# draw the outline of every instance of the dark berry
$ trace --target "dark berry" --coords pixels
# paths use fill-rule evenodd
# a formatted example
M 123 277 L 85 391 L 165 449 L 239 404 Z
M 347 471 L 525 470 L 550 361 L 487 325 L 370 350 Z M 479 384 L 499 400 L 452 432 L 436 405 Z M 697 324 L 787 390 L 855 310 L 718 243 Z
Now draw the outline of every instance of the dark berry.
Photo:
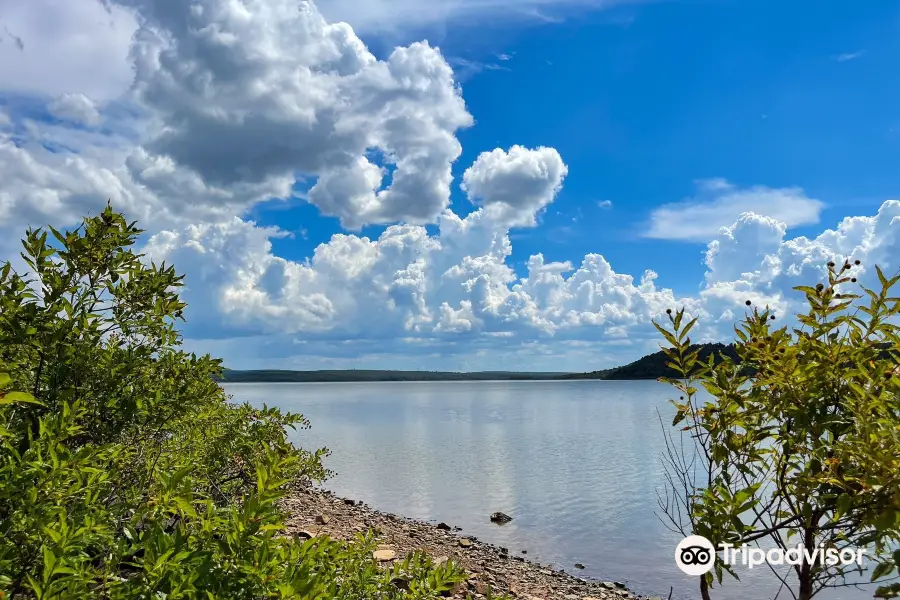
M 748 306 L 749 306 L 753 303 L 749 300 L 748 300 L 744 303 Z
M 854 264 L 858 266 L 859 265 L 861 264 L 861 261 L 857 259 L 857 260 L 854 261 Z
M 835 267 L 835 263 L 833 261 L 829 261 L 827 264 L 827 266 L 831 268 Z
M 671 314 L 672 312 L 672 310 L 670 309 L 666 309 L 666 314 Z
M 856 277 L 852 277 L 850 281 L 854 283 L 857 282 L 857 278 Z

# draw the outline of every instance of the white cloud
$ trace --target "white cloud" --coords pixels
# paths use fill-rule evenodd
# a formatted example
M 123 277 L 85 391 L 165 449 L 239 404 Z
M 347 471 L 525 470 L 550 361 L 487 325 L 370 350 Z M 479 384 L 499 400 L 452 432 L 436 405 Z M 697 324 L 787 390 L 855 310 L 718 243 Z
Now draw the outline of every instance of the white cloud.
M 18 230 L 25 225 L 50 223 L 67 225 L 101 204 L 101 199 L 108 198 L 118 206 L 128 208 L 134 218 L 149 217 L 148 203 L 153 201 L 140 189 L 129 184 L 126 173 L 102 166 L 105 161 L 97 156 L 51 152 L 37 142 L 18 144 L 8 135 L 0 133 L 0 172 L 2 179 L 0 186 L 0 220 L 6 228 Z
M 699 194 L 695 197 L 681 202 L 663 205 L 651 213 L 649 227 L 644 236 L 651 238 L 693 241 L 705 241 L 716 235 L 721 228 L 733 224 L 743 213 L 752 213 L 772 218 L 790 227 L 817 223 L 824 205 L 821 201 L 807 197 L 801 188 L 770 188 L 763 186 L 739 188 L 722 179 L 713 179 L 700 182 Z
M 101 120 L 100 114 L 91 99 L 81 93 L 67 93 L 62 95 L 48 105 L 48 108 L 52 114 L 58 118 L 70 121 L 74 123 L 92 126 L 98 125 Z
M 860 260 L 862 264 L 853 271 L 861 284 L 876 288 L 880 287 L 873 267 L 877 264 L 890 273 L 900 268 L 900 201 L 890 200 L 883 203 L 876 215 L 844 218 L 834 229 L 828 229 L 814 238 L 801 237 L 787 238 L 785 224 L 757 215 L 744 215 L 731 227 L 725 229 L 708 246 L 706 257 L 706 287 L 700 294 L 708 307 L 727 305 L 731 308 L 745 298 L 761 303 L 768 302 L 779 305 L 782 310 L 796 310 L 802 297 L 791 291 L 794 286 L 807 285 L 825 277 L 827 261 Z
M 707 241 L 705 278 L 698 292 L 682 299 L 659 285 L 651 269 L 636 277 L 617 270 L 597 252 L 572 261 L 555 261 L 535 252 L 517 274 L 512 259 L 510 228 L 535 225 L 537 215 L 555 200 L 569 171 L 556 149 L 515 147 L 481 152 L 459 182 L 477 209 L 463 218 L 448 209 L 452 165 L 461 152 L 456 132 L 472 123 L 451 68 L 438 50 L 422 42 L 399 47 L 384 60 L 375 59 L 349 26 L 326 22 L 312 5 L 288 0 L 198 0 L 192 4 L 154 0 L 120 0 L 102 17 L 123 24 L 135 14 L 140 22 L 133 47 L 134 85 L 132 92 L 112 101 L 132 81 L 113 68 L 111 80 L 95 79 L 97 69 L 74 72 L 66 85 L 24 85 L 0 118 L 0 244 L 19 235 L 24 224 L 69 224 L 109 199 L 152 231 L 145 248 L 154 259 L 172 261 L 186 274 L 189 326 L 193 346 L 225 355 L 233 366 L 346 366 L 439 368 L 592 369 L 619 363 L 655 348 L 658 338 L 649 321 L 682 304 L 703 319 L 695 340 L 728 338 L 747 298 L 788 311 L 795 304 L 789 288 L 818 277 L 826 260 L 849 257 L 862 259 L 861 281 L 871 282 L 873 262 L 895 270 L 900 259 L 900 202 L 886 202 L 877 215 L 849 218 L 814 238 L 788 238 L 790 227 L 817 222 L 822 205 L 798 189 L 738 188 L 720 179 L 705 182 L 696 198 L 654 211 L 650 237 Z M 346 227 L 395 222 L 375 238 L 343 233 L 318 246 L 308 260 L 289 260 L 275 254 L 272 242 L 289 234 L 249 222 L 243 215 L 254 204 L 295 194 L 308 198 L 322 213 L 339 216 Z M 59 22 L 62 38 L 45 46 L 75 53 L 62 62 L 78 71 L 97 51 L 118 57 L 118 31 L 85 28 L 89 34 L 116 40 L 86 40 L 83 50 L 71 46 L 72 33 Z M 12 12 L 26 51 L 50 30 L 17 2 Z M 443 4 L 449 16 L 496 5 Z M 0 61 L 0 88 L 11 89 L 10 61 Z M 37 53 L 28 63 L 53 74 L 48 57 Z M 41 121 L 48 108 L 64 122 Z
M 514 146 L 507 152 L 499 148 L 479 155 L 471 167 L 465 171 L 461 186 L 472 202 L 484 206 L 487 214 L 499 223 L 511 226 L 531 226 L 535 224 L 536 214 L 554 200 L 568 171 L 556 149 L 542 147 L 532 150 L 519 146 Z
M 345 23 L 327 23 L 311 3 L 292 0 L 248 0 L 242 4 L 213 0 L 188 4 L 129 0 L 143 17 L 133 51 L 136 67 L 135 94 L 160 122 L 143 146 L 142 163 L 167 164 L 187 170 L 207 187 L 248 186 L 247 193 L 233 195 L 240 206 L 256 202 L 261 195 L 282 196 L 290 193 L 286 180 L 298 175 L 318 178 L 307 197 L 326 214 L 338 216 L 347 227 L 402 221 L 420 223 L 432 221 L 448 204 L 452 165 L 462 150 L 454 133 L 472 122 L 446 61 L 436 49 L 423 42 L 396 48 L 385 61 L 378 61 Z M 152 189 L 160 189 L 158 179 L 142 179 Z M 390 184 L 384 184 L 391 168 Z
M 866 52 L 863 50 L 859 50 L 859 51 L 844 53 L 838 55 L 835 59 L 839 62 L 844 62 L 856 59 L 861 57 Z
M 47 171 L 63 160 L 86 163 L 82 168 L 117 174 L 114 186 L 152 197 L 153 213 L 165 218 L 239 214 L 261 200 L 291 196 L 297 179 L 316 181 L 305 196 L 326 214 L 338 216 L 346 227 L 395 222 L 424 223 L 433 221 L 449 204 L 452 164 L 462 151 L 455 132 L 472 124 L 449 65 L 436 49 L 423 42 L 397 48 L 384 62 L 376 59 L 347 25 L 327 23 L 310 3 L 293 0 L 249 0 L 240 5 L 222 0 L 201 0 L 190 5 L 149 0 L 122 0 L 116 3 L 136 12 L 140 22 L 131 51 L 134 64 L 134 84 L 130 98 L 139 104 L 146 119 L 140 130 L 141 138 L 92 160 L 72 155 L 80 150 L 63 145 L 70 154 L 64 160 L 47 154 L 39 145 L 18 143 L 26 133 L 30 142 L 49 132 L 49 124 L 33 124 L 30 132 L 23 117 L 17 139 L 7 138 L 11 152 Z M 95 97 L 73 93 L 51 102 L 50 109 L 60 116 L 97 120 L 89 111 Z M 56 196 L 86 195 L 84 187 L 57 190 Z M 19 20 L 33 22 L 38 14 L 19 8 Z M 42 194 L 44 185 L 38 176 L 30 193 Z M 15 176 L 24 189 L 30 171 Z M 91 195 L 96 205 L 105 202 L 106 194 Z
M 614 203 L 610 200 L 602 200 L 597 202 L 597 207 L 605 209 L 612 208 L 613 204 Z
M 0 30 L 21 41 L 21 46 L 17 43 L 0 43 L 0 90 L 55 96 L 67 93 L 81 93 L 97 101 L 111 100 L 125 92 L 133 79 L 128 57 L 131 37 L 137 26 L 134 16 L 122 7 L 105 0 L 0 0 Z
M 366 365 L 400 364 L 408 358 L 423 362 L 423 368 L 444 368 L 470 360 L 475 352 L 487 352 L 491 362 L 479 361 L 483 369 L 528 364 L 540 370 L 588 369 L 609 366 L 652 350 L 658 338 L 649 320 L 664 317 L 665 309 L 684 306 L 702 321 L 693 338 L 698 341 L 731 339 L 734 322 L 745 313 L 744 300 L 772 307 L 780 316 L 799 309 L 801 297 L 791 288 L 820 280 L 828 260 L 860 259 L 863 264 L 853 272 L 865 285 L 877 285 L 873 264 L 893 273 L 900 265 L 900 201 L 886 201 L 874 216 L 849 218 L 814 238 L 787 238 L 785 225 L 763 216 L 744 215 L 708 244 L 706 281 L 694 297 L 680 297 L 656 286 L 657 273 L 648 270 L 640 279 L 616 271 L 602 255 L 589 254 L 579 264 L 547 261 L 540 253 L 528 259 L 525 276 L 519 278 L 508 264 L 512 251 L 508 227 L 490 219 L 483 208 L 464 218 L 446 212 L 435 235 L 416 225 L 391 226 L 377 239 L 339 234 L 317 248 L 308 262 L 288 261 L 272 254 L 269 238 L 283 233 L 236 219 L 223 224 L 159 233 L 146 247 L 153 259 L 173 261 L 188 273 L 186 301 L 202 309 L 189 310 L 189 321 L 199 337 L 265 332 L 269 336 L 265 354 L 282 365 L 324 364 L 345 365 L 352 355 L 368 356 Z M 440 349 L 431 357 L 421 355 L 422 343 Z M 542 358 L 532 352 L 537 341 L 547 353 Z
M 601 255 L 587 255 L 580 265 L 546 262 L 541 254 L 530 257 L 527 276 L 519 279 L 507 263 L 511 250 L 507 228 L 492 219 L 481 209 L 463 219 L 447 211 L 440 221 L 439 234 L 430 237 L 422 226 L 391 226 L 377 239 L 342 234 L 319 246 L 308 262 L 287 261 L 271 254 L 270 236 L 283 234 L 237 219 L 219 224 L 158 233 L 147 243 L 146 252 L 155 260 L 173 262 L 187 271 L 187 302 L 203 306 L 201 318 L 219 318 L 220 322 L 202 323 L 214 331 L 226 324 L 254 331 L 324 335 L 332 339 L 428 337 L 464 334 L 517 336 L 520 341 L 553 334 L 564 338 L 596 335 L 607 327 L 638 325 L 661 313 L 676 302 L 670 291 L 655 288 L 656 273 L 649 272 L 637 283 L 631 276 L 616 273 Z

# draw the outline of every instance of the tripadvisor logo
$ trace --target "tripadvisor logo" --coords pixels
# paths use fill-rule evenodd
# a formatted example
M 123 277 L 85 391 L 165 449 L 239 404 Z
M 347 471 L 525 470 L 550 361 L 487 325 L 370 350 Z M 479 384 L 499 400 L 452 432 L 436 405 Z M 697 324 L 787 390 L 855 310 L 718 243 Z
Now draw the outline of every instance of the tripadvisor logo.
M 822 564 L 828 566 L 840 565 L 845 566 L 853 565 L 862 566 L 865 550 L 848 547 L 842 549 L 826 548 L 823 544 L 817 547 L 807 548 L 800 544 L 793 548 L 775 548 L 768 550 L 745 545 L 737 546 L 727 543 L 722 543 L 718 546 L 722 553 L 720 560 L 725 564 L 731 566 L 740 564 L 752 568 L 761 565 L 783 565 Z M 682 540 L 676 547 L 675 556 L 676 564 L 684 573 L 694 576 L 704 575 L 712 569 L 717 558 L 716 550 L 713 544 L 703 536 L 691 535 Z
M 704 575 L 712 569 L 716 558 L 715 548 L 711 542 L 703 536 L 692 535 L 685 538 L 677 545 L 675 553 L 676 564 L 686 575 L 697 576 Z

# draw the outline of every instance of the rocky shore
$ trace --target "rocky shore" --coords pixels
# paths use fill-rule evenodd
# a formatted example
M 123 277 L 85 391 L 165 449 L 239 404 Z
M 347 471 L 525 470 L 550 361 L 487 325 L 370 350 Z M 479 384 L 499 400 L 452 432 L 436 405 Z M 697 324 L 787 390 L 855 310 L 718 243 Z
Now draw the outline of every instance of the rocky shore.
M 489 587 L 494 596 L 504 594 L 523 600 L 663 600 L 656 596 L 646 597 L 634 593 L 618 582 L 590 580 L 528 561 L 527 557 L 512 550 L 488 544 L 463 534 L 459 528 L 442 523 L 436 525 L 378 511 L 356 500 L 337 497 L 330 492 L 298 485 L 282 503 L 290 516 L 288 522 L 289 533 L 303 537 L 325 535 L 335 539 L 349 539 L 359 533 L 371 530 L 377 531 L 379 545 L 374 558 L 386 563 L 403 557 L 415 550 L 425 551 L 437 561 L 451 559 L 464 568 L 469 575 L 467 584 L 457 587 L 456 597 L 462 598 L 468 593 L 477 598 L 485 597 Z

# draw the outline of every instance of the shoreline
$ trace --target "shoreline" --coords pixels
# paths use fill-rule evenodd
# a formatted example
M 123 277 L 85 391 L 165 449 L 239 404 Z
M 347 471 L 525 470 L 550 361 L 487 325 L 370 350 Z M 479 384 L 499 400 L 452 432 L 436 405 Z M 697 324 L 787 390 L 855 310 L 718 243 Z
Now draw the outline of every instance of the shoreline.
M 380 550 L 388 550 L 386 562 L 402 558 L 414 550 L 425 551 L 437 562 L 450 558 L 465 570 L 468 576 L 468 583 L 455 590 L 457 599 L 469 593 L 476 598 L 485 598 L 489 586 L 494 595 L 506 594 L 513 598 L 524 600 L 664 600 L 659 596 L 644 596 L 627 589 L 623 583 L 585 578 L 528 560 L 527 555 L 511 553 L 508 549 L 492 545 L 461 533 L 462 529 L 442 523 L 435 524 L 377 510 L 360 501 L 340 497 L 330 491 L 316 488 L 306 484 L 295 484 L 281 503 L 287 514 L 287 530 L 290 535 L 309 536 L 327 535 L 334 539 L 346 540 L 370 529 L 377 531 Z

